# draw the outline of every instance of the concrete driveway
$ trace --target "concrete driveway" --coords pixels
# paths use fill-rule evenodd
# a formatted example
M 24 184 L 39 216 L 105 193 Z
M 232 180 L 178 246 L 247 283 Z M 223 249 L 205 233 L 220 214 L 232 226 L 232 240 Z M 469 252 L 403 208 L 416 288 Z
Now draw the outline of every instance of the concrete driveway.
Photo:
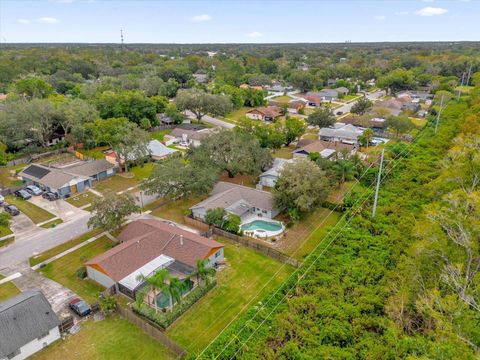
M 32 235 L 41 231 L 42 229 L 38 227 L 33 223 L 29 217 L 22 213 L 18 214 L 20 215 L 13 216 L 10 227 L 15 236 L 15 237 L 28 236 Z
M 65 222 L 74 219 L 78 218 L 88 213 L 88 212 L 80 209 L 72 205 L 64 200 L 60 199 L 54 201 L 50 201 L 39 196 L 35 196 L 28 200 L 28 201 L 42 208 L 60 218 Z

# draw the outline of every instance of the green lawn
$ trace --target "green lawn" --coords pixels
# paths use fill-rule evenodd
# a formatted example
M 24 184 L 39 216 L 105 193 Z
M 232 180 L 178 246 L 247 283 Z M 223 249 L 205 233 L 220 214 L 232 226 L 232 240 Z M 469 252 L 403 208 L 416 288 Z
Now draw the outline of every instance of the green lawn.
M 240 119 L 245 117 L 247 112 L 253 109 L 249 107 L 243 107 L 239 109 L 237 109 L 235 110 L 226 115 L 226 119 L 234 120 L 233 121 L 233 122 L 237 121 Z
M 48 229 L 53 228 L 62 223 L 63 223 L 63 220 L 61 219 L 56 219 L 42 225 L 40 226 L 43 228 Z
M 427 123 L 427 119 L 423 118 L 410 118 L 411 121 L 415 126 L 423 128 Z
M 79 152 L 90 158 L 95 159 L 103 159 L 105 158 L 105 154 L 102 152 L 109 149 L 109 147 L 107 146 L 100 146 L 102 147 L 97 147 L 92 149 L 86 150 L 79 150 Z
M 0 284 L 0 302 L 1 302 L 10 298 L 20 293 L 19 289 L 12 283 L 14 282 L 9 281 L 9 282 L 2 284 Z M 0 280 L 4 278 L 4 276 L 0 275 Z
M 128 178 L 119 175 L 115 175 L 108 178 L 94 183 L 94 189 L 102 193 L 105 193 L 111 191 L 116 193 L 117 192 L 125 190 L 130 187 L 138 185 L 137 181 L 134 177 Z
M 5 226 L 0 226 L 0 237 L 2 237 L 12 234 L 12 232 L 10 228 Z
M 146 178 L 150 175 L 154 166 L 154 163 L 150 162 L 151 163 L 146 163 L 140 166 L 136 166 L 129 169 L 129 171 L 133 173 L 134 175 L 134 179 L 139 182 L 143 181 Z
M 150 135 L 152 139 L 155 139 L 159 141 L 163 141 L 165 135 L 169 134 L 174 129 L 164 129 L 166 130 L 161 130 L 153 132 L 150 132 Z
M 186 199 L 178 200 L 170 203 L 159 208 L 153 211 L 152 215 L 156 216 L 176 222 L 184 225 L 184 215 L 186 215 L 189 208 L 202 200 L 201 198 L 188 198 Z
M 272 153 L 273 156 L 277 158 L 290 159 L 294 158 L 293 157 L 293 153 L 292 152 L 295 148 L 294 146 L 290 146 L 288 147 L 283 147 L 279 149 Z
M 40 360 L 60 360 L 67 359 L 86 360 L 97 359 L 116 360 L 151 359 L 166 360 L 175 359 L 175 355 L 159 342 L 147 335 L 134 325 L 123 319 L 118 316 L 109 316 L 104 320 L 96 322 L 92 320 L 85 321 L 81 323 L 81 329 L 79 333 L 67 337 L 66 340 L 60 340 L 38 353 L 32 356 L 31 359 Z
M 9 167 L 0 167 L 0 184 L 4 186 L 5 187 L 15 187 L 21 185 L 22 185 L 22 181 L 14 177 L 15 172 L 22 169 L 28 165 L 26 164 L 22 164 L 18 165 Z
M 81 280 L 77 277 L 76 272 L 87 260 L 96 256 L 110 249 L 115 243 L 107 237 L 103 236 L 95 241 L 73 252 L 68 254 L 61 258 L 56 260 L 39 270 L 45 276 L 71 289 L 87 301 L 94 304 L 98 299 L 98 294 L 105 289 L 98 284 L 88 279 Z
M 54 218 L 56 216 L 49 212 L 27 201 L 14 196 L 7 196 L 6 199 L 7 202 L 16 206 L 23 213 L 32 220 L 33 223 L 37 224 Z
M 40 254 L 33 256 L 29 259 L 30 266 L 33 266 L 42 262 L 75 246 L 101 233 L 103 230 L 99 229 L 95 229 L 67 242 L 63 243 Z
M 278 102 L 283 103 L 287 103 L 293 99 L 289 96 L 285 95 L 281 96 L 279 96 L 272 98 L 272 100 Z
M 78 194 L 67 199 L 65 200 L 69 203 L 79 208 L 85 205 L 92 203 L 94 199 L 98 198 L 98 196 L 97 196 L 91 192 L 87 191 L 85 191 Z
M 309 254 L 328 232 L 328 230 L 338 222 L 341 217 L 341 213 L 335 212 L 330 214 L 331 210 L 324 208 L 320 208 L 312 213 L 304 219 L 296 223 L 286 231 L 285 237 L 282 241 L 279 250 L 293 257 L 300 259 Z
M 227 266 L 218 273 L 218 285 L 201 299 L 170 327 L 166 334 L 176 341 L 189 352 L 203 349 L 229 322 L 248 308 L 249 301 L 253 304 L 266 294 L 283 282 L 293 269 L 286 265 L 280 270 L 283 264 L 242 246 L 225 242 L 225 255 Z
M 341 100 L 345 101 L 346 102 L 356 99 L 361 97 L 361 95 L 351 94 L 347 95 L 345 95 Z
M 0 242 L 0 248 L 4 246 L 6 246 L 13 242 L 16 239 L 13 237 L 9 237 L 8 239 L 2 240 Z

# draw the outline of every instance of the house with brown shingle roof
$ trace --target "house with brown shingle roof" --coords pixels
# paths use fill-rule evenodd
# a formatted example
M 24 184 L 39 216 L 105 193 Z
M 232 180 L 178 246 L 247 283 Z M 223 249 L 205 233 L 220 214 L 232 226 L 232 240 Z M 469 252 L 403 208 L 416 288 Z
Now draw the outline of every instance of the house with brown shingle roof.
M 281 116 L 280 110 L 278 107 L 274 106 L 270 106 L 266 107 L 263 107 L 255 108 L 249 111 L 245 114 L 248 118 L 256 120 L 269 121 L 273 121 L 279 117 Z
M 163 222 L 156 219 L 140 219 L 132 222 L 125 227 L 118 237 L 120 244 L 92 259 L 88 260 L 85 264 L 88 277 L 107 288 L 113 287 L 129 296 L 134 297 L 137 290 L 142 286 L 143 282 L 139 278 L 139 274 L 148 277 L 165 267 L 173 276 L 184 278 L 196 270 L 198 260 L 205 260 L 208 266 L 214 266 L 224 260 L 223 244 L 211 239 L 206 238 L 197 234 Z

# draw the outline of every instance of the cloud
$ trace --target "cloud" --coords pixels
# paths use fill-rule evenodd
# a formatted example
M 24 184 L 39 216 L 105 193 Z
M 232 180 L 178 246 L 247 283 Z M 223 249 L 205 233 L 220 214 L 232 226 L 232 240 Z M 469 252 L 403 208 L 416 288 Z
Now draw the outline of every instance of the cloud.
M 196 22 L 204 22 L 212 20 L 212 17 L 210 15 L 204 14 L 200 14 L 202 15 L 197 15 L 190 18 L 191 21 Z
M 415 11 L 415 14 L 421 16 L 432 16 L 441 15 L 447 12 L 449 10 L 442 8 L 430 7 L 426 7 L 419 10 Z
M 374 16 L 374 19 L 380 21 L 384 21 L 386 18 L 386 16 L 384 15 L 378 15 Z
M 30 20 L 22 18 L 17 19 L 17 22 L 23 24 L 29 24 L 30 22 Z
M 60 22 L 60 20 L 56 18 L 52 17 L 42 17 L 37 19 L 37 22 L 45 24 L 56 24 Z
M 264 36 L 264 34 L 260 32 L 256 31 L 254 31 L 249 33 L 248 32 L 247 36 L 253 38 L 259 38 Z
M 409 11 L 397 11 L 399 12 L 395 12 L 394 14 L 399 16 L 404 15 L 408 15 L 409 13 Z

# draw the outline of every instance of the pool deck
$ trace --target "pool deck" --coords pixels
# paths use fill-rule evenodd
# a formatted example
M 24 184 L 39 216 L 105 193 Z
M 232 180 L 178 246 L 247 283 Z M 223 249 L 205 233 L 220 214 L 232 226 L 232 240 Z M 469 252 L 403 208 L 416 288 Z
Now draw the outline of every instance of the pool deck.
M 258 230 L 245 231 L 244 234 L 251 237 L 256 238 L 268 238 L 278 236 L 284 232 L 285 228 L 283 223 L 281 222 L 264 217 L 260 217 L 256 215 L 251 214 L 242 219 L 241 229 L 243 225 L 256 221 L 261 221 L 268 222 L 280 225 L 282 229 L 274 231 L 264 230 L 256 229 Z

